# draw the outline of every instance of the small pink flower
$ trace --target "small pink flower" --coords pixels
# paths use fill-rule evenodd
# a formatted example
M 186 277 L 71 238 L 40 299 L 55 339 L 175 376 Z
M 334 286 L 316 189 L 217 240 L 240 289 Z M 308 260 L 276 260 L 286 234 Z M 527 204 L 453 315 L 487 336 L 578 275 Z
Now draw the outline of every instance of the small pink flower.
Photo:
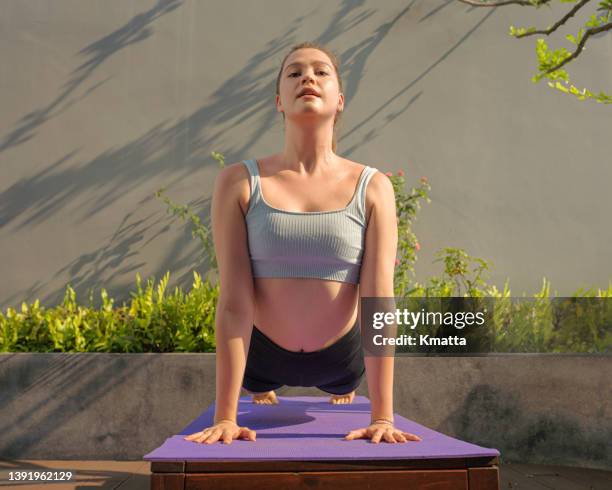
M 422 176 L 420 180 L 422 180 L 420 181 L 424 183 L 428 182 L 428 180 L 426 176 Z
M 404 174 L 403 170 L 400 169 L 398 172 L 399 177 L 400 176 L 404 176 Z
M 415 250 L 418 251 L 419 251 L 421 247 L 420 246 L 419 242 L 416 242 L 415 245 Z
M 391 177 L 393 175 L 392 172 L 388 171 L 390 172 L 386 172 L 385 175 L 389 177 Z
M 395 266 L 399 265 L 400 264 L 400 260 L 399 259 L 395 259 Z

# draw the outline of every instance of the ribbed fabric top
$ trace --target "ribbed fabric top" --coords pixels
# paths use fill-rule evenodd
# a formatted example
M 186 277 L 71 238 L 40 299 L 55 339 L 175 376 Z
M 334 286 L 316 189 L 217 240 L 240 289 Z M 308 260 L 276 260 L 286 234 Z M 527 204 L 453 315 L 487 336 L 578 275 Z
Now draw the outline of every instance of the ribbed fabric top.
M 316 278 L 352 283 L 359 283 L 361 264 L 365 243 L 366 219 L 365 192 L 368 182 L 377 169 L 367 166 L 363 169 L 351 202 L 343 209 L 328 211 L 300 212 L 288 211 L 275 208 L 266 203 L 263 197 L 258 166 L 256 160 L 243 160 L 250 174 L 251 192 L 248 211 L 246 217 L 249 253 L 254 277 L 293 277 Z

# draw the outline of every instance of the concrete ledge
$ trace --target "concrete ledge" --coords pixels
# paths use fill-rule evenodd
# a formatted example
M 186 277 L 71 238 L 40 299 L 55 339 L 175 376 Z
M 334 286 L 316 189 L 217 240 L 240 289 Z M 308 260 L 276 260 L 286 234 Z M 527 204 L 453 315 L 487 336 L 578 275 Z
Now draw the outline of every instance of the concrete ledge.
M 215 400 L 215 354 L 0 353 L 0 459 L 98 459 L 137 460 L 184 427 Z M 395 364 L 394 411 L 420 423 L 455 437 L 501 450 L 503 462 L 554 464 L 611 469 L 610 442 L 612 434 L 612 405 L 609 398 L 612 375 L 612 356 L 501 355 L 481 357 L 397 357 Z M 276 393 L 283 395 L 326 395 L 315 388 L 284 387 Z M 366 381 L 358 388 L 358 394 L 368 395 Z

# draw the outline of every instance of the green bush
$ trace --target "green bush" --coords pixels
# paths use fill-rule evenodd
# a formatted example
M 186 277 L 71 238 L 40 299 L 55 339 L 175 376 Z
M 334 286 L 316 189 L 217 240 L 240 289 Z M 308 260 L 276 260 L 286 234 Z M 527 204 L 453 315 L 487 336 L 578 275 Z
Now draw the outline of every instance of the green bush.
M 37 300 L 30 306 L 22 302 L 20 313 L 9 307 L 6 316 L 0 312 L 0 350 L 4 352 L 215 352 L 214 322 L 215 308 L 220 288 L 207 279 L 203 281 L 198 273 L 194 271 L 194 284 L 187 294 L 177 287 L 172 295 L 166 293 L 169 276 L 167 272 L 156 287 L 154 278 L 147 281 L 146 287 L 142 289 L 140 276 L 137 274 L 137 292 L 131 292 L 131 303 L 117 308 L 113 307 L 114 300 L 109 298 L 104 288 L 101 292 L 103 303 L 100 309 L 92 308 L 93 296 L 89 298 L 90 307 L 78 306 L 74 290 L 68 285 L 62 304 L 54 308 L 44 309 Z

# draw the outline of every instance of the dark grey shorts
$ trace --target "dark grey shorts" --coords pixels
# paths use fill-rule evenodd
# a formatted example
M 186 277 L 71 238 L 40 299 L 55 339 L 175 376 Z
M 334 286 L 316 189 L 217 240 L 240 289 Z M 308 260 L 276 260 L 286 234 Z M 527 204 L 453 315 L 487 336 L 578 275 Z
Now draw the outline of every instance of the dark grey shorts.
M 253 329 L 242 386 L 249 391 L 258 393 L 277 389 L 285 385 L 290 386 L 316 387 L 330 394 L 346 394 L 356 389 L 360 384 L 365 372 L 365 367 L 358 320 L 350 331 L 330 346 L 315 352 L 296 352 L 287 350 L 278 345 L 253 325 Z

